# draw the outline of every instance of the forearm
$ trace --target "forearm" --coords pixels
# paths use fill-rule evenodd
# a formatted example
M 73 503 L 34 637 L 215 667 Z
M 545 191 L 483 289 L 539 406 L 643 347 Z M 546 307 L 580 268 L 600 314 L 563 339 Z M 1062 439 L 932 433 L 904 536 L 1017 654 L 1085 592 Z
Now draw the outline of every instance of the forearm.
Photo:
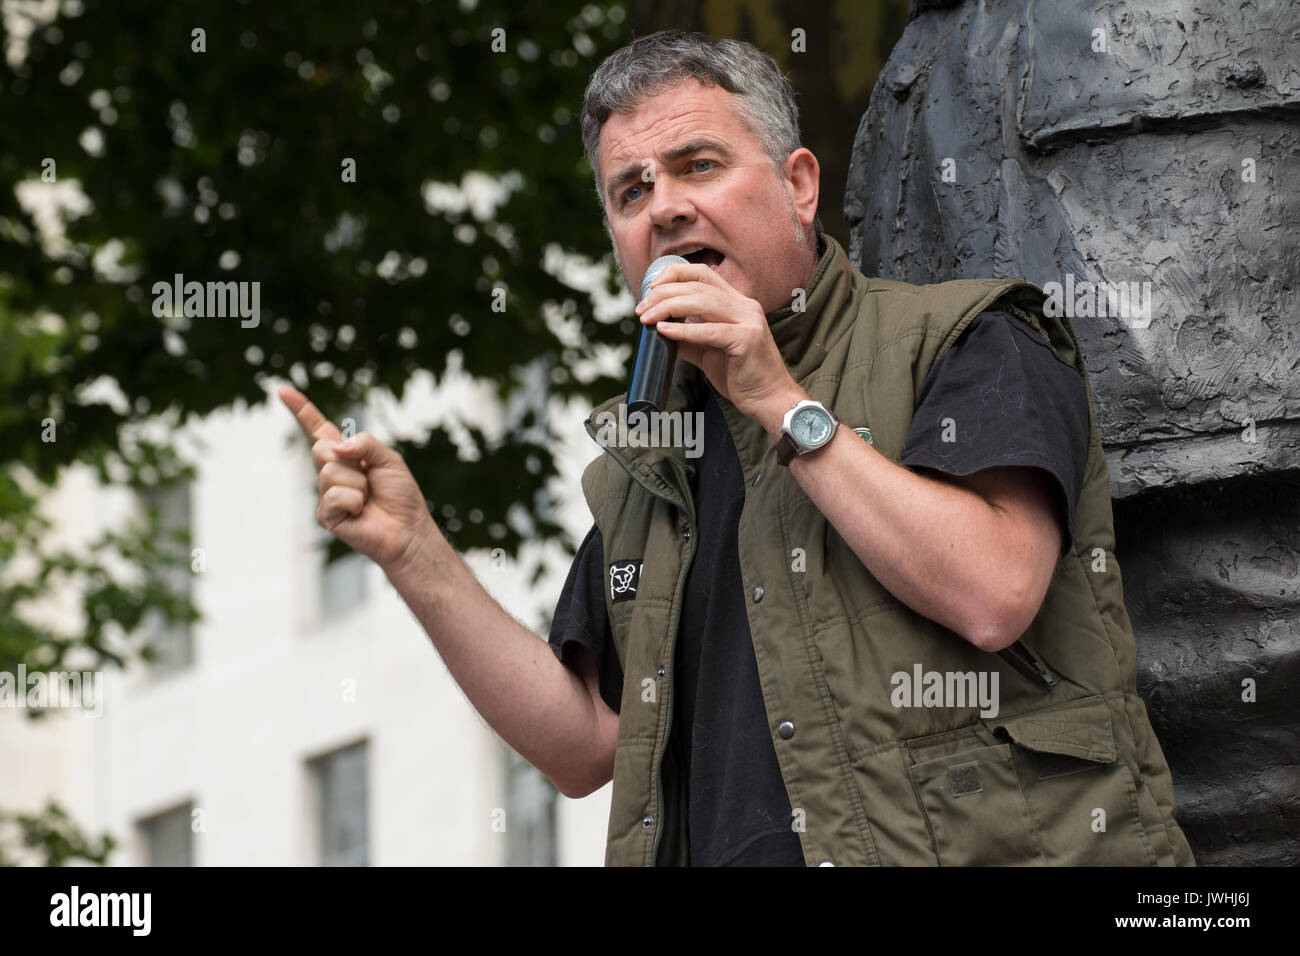
M 402 566 L 384 570 L 431 640 L 452 676 L 477 711 L 506 742 L 568 794 L 583 787 L 591 775 L 599 720 L 592 697 L 580 677 L 559 661 L 550 646 L 513 618 L 489 595 L 445 538 L 435 529 L 426 537 L 424 546 Z
M 1019 585 L 1007 572 L 1017 564 L 1005 551 L 1000 512 L 975 492 L 920 475 L 892 462 L 842 423 L 831 441 L 812 455 L 794 457 L 788 466 L 794 479 L 880 584 L 909 607 L 980 646 L 997 639 L 1008 609 L 1017 606 Z M 774 442 L 780 438 L 780 417 L 768 413 L 762 420 Z

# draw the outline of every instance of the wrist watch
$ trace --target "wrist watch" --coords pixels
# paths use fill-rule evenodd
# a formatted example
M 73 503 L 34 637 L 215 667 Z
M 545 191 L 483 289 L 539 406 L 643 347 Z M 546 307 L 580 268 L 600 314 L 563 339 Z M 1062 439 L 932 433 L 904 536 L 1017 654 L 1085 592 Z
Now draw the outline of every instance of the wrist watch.
M 827 444 L 835 434 L 839 424 L 832 413 L 819 401 L 804 398 L 785 413 L 781 427 L 782 436 L 777 445 L 777 460 L 784 467 L 796 456 L 807 454 Z

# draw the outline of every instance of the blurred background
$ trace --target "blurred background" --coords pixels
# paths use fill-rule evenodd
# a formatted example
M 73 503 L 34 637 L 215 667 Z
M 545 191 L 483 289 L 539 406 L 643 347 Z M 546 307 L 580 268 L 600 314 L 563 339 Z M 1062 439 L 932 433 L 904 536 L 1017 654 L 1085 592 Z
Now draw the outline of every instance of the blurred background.
M 850 148 L 877 75 L 907 20 L 907 2 L 732 0 L 654 3 L 359 2 L 346 5 L 54 0 L 0 0 L 0 813 L 0 863 L 137 865 L 598 865 L 603 862 L 609 786 L 583 800 L 565 800 L 476 715 L 380 569 L 343 548 L 315 524 L 316 479 L 307 444 L 274 390 L 291 382 L 348 433 L 368 429 L 404 454 L 440 526 L 490 592 L 542 640 L 575 549 L 591 522 L 578 479 L 598 450 L 580 425 L 592 406 L 624 390 L 637 328 L 609 249 L 577 127 L 583 89 L 599 60 L 634 37 L 668 27 L 747 39 L 774 57 L 794 81 L 805 143 L 822 163 L 822 222 L 847 249 L 843 204 Z M 194 281 L 257 290 L 258 314 L 190 319 L 154 287 Z M 25 699 L 18 673 L 99 674 L 97 707 Z

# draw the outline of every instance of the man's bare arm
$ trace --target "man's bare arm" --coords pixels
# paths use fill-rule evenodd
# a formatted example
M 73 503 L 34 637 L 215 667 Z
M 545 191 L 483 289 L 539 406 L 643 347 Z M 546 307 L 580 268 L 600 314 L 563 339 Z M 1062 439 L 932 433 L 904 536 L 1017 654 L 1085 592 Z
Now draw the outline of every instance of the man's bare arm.
M 364 431 L 342 446 L 342 434 L 300 391 L 286 385 L 279 394 L 311 441 L 320 494 L 316 520 L 327 530 L 384 569 L 386 575 L 415 614 L 456 681 L 478 712 L 508 744 L 546 775 L 565 796 L 583 796 L 611 777 L 618 719 L 599 697 L 593 670 L 576 674 L 556 659 L 550 646 L 510 616 L 483 588 L 443 536 L 429 514 L 423 496 L 400 455 Z
M 1059 559 L 1063 539 L 1050 483 L 1035 468 L 991 468 L 970 476 L 939 480 L 896 465 L 842 423 L 830 441 L 815 453 L 793 458 L 790 473 L 875 578 L 903 603 L 989 652 L 1003 649 L 1022 635 L 1040 608 Z M 759 419 L 775 443 L 780 437 L 781 417 L 806 392 L 772 400 Z
M 843 424 L 822 449 L 790 461 L 790 474 L 868 569 L 898 600 L 985 650 L 997 651 L 1015 642 L 1036 615 L 1058 561 L 1062 539 L 1051 492 L 1035 468 L 993 468 L 960 482 L 935 480 L 895 464 Z M 640 320 L 676 342 L 679 357 L 701 368 L 717 391 L 728 398 L 741 413 L 763 425 L 773 443 L 780 441 L 783 416 L 797 401 L 811 397 L 795 382 L 773 337 L 764 306 L 738 291 L 706 264 L 677 263 L 668 267 L 636 308 Z
M 588 795 L 612 778 L 619 717 L 600 698 L 595 662 L 584 650 L 577 659 L 578 673 L 557 660 L 551 647 L 512 617 L 490 596 L 435 526 L 412 557 L 386 570 L 389 579 L 422 625 L 452 675 L 481 716 L 511 746 L 547 776 L 565 796 L 576 798 Z

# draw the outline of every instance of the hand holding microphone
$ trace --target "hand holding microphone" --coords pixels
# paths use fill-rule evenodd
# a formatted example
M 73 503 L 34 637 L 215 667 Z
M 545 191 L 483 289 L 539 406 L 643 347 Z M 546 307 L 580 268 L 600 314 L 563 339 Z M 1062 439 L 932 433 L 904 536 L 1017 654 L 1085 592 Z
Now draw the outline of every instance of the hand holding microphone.
M 699 368 L 718 393 L 728 398 L 742 414 L 766 425 L 780 418 L 797 397 L 807 397 L 794 380 L 777 345 L 763 304 L 735 288 L 715 267 L 669 255 L 656 260 L 647 271 L 636 311 L 643 326 L 628 402 L 629 413 L 637 409 L 663 411 L 671 385 L 675 360 L 680 357 Z

